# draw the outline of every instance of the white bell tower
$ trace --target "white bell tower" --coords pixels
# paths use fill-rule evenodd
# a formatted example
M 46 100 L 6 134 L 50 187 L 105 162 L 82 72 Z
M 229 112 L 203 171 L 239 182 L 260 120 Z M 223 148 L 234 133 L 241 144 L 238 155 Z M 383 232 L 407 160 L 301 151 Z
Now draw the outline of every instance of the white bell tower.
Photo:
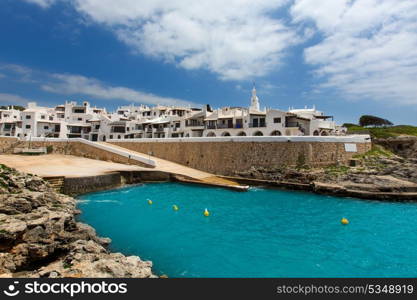
M 259 111 L 260 109 L 259 99 L 256 94 L 257 90 L 256 92 L 255 84 L 253 84 L 252 94 L 251 101 L 250 109 Z

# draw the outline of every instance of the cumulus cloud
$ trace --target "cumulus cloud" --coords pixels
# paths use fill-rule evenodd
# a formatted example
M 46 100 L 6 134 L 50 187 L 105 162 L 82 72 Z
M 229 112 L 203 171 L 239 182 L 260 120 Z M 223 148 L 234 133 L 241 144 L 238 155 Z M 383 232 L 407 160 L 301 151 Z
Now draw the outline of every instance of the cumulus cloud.
M 90 96 L 99 99 L 107 99 L 122 100 L 139 103 L 169 105 L 180 105 L 189 106 L 187 105 L 199 106 L 199 105 L 191 102 L 175 98 L 163 97 L 148 93 L 141 92 L 136 90 L 124 87 L 118 87 L 108 86 L 96 79 L 92 78 L 88 78 L 80 75 L 64 74 L 50 74 L 51 80 L 47 83 L 41 85 L 41 88 L 45 91 L 58 94 L 71 95 L 76 95 L 80 94 Z
M 304 62 L 313 67 L 323 84 L 313 87 L 313 91 L 337 90 L 342 98 L 355 98 L 411 104 L 417 104 L 417 85 L 414 80 L 417 76 L 417 5 L 416 0 L 323 0 L 319 1 L 305 0 L 215 0 L 208 1 L 182 0 L 164 1 L 160 0 L 66 0 L 73 5 L 78 12 L 89 20 L 105 26 L 136 52 L 188 70 L 208 70 L 224 80 L 246 80 L 267 75 L 286 61 L 286 54 L 302 42 L 314 36 L 313 44 L 304 49 Z M 27 0 L 46 7 L 55 0 Z M 289 8 L 289 17 L 276 12 Z
M 33 100 L 19 96 L 20 95 L 5 93 L 0 93 L 0 103 L 4 105 L 25 105 L 29 102 L 33 101 Z
M 313 26 L 322 34 L 323 38 L 321 42 L 304 50 L 305 60 L 308 64 L 316 66 L 316 74 L 322 77 L 324 81 L 320 88 L 335 88 L 347 97 L 388 101 L 404 104 L 417 104 L 417 86 L 415 82 L 417 75 L 417 23 L 417 2 L 412 0 L 363 0 L 359 1 L 343 0 L 338 1 L 330 0 L 320 1 L 320 5 L 314 5 L 313 1 L 303 0 L 297 0 L 291 9 L 294 22 L 304 23 L 306 27 Z
M 189 70 L 202 69 L 209 70 L 225 80 L 241 80 L 264 75 L 273 69 L 279 67 L 289 46 L 293 45 L 299 40 L 295 31 L 287 27 L 282 20 L 271 17 L 271 13 L 275 11 L 288 1 L 284 0 L 232 0 L 225 2 L 221 0 L 200 1 L 188 0 L 174 0 L 170 1 L 152 0 L 137 1 L 133 0 L 74 0 L 77 10 L 92 20 L 106 25 L 115 32 L 118 38 L 138 52 Z
M 201 106 L 199 104 L 185 100 L 176 98 L 159 96 L 154 94 L 140 91 L 131 88 L 120 86 L 111 86 L 95 78 L 91 78 L 76 74 L 64 74 L 50 73 L 29 68 L 21 65 L 11 64 L 0 64 L 0 70 L 6 71 L 9 78 L 16 81 L 37 86 L 44 91 L 56 94 L 72 96 L 85 95 L 96 99 L 111 100 L 122 100 L 139 103 L 155 105 L 157 104 L 166 105 Z

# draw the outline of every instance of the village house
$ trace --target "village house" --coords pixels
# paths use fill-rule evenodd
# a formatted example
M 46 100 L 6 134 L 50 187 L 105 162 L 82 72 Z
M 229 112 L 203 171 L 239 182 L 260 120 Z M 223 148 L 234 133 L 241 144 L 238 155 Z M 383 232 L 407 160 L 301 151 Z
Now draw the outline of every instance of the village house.
M 168 138 L 243 136 L 318 136 L 341 135 L 346 134 L 346 129 L 336 124 L 333 118 L 313 108 L 295 109 L 291 108 L 287 111 L 276 109 L 260 109 L 260 103 L 255 86 L 252 91 L 249 107 L 224 107 L 213 110 L 208 104 L 202 108 L 157 105 L 152 107 L 144 105 L 136 106 L 132 105 L 119 107 L 114 113 L 109 113 L 103 108 L 92 107 L 89 102 L 85 101 L 80 104 L 70 101 L 52 108 L 40 107 L 35 103 L 31 102 L 23 112 L 12 108 L 0 110 L 0 135 L 6 136 L 25 137 L 81 138 L 93 141 L 103 141 L 115 139 Z

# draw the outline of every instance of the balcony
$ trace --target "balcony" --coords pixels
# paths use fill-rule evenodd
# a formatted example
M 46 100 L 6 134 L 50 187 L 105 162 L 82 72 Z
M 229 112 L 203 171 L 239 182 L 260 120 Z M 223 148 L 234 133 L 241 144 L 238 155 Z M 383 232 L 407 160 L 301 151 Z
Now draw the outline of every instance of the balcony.
M 286 125 L 286 127 L 291 127 L 296 128 L 300 127 L 300 124 L 297 122 L 287 122 Z
M 267 127 L 267 124 L 265 123 L 249 123 L 249 127 L 252 128 L 262 128 Z
M 220 129 L 235 128 L 233 124 L 219 124 L 218 123 L 217 128 Z
M 186 127 L 204 127 L 204 124 L 202 123 L 190 123 L 192 124 L 187 124 Z

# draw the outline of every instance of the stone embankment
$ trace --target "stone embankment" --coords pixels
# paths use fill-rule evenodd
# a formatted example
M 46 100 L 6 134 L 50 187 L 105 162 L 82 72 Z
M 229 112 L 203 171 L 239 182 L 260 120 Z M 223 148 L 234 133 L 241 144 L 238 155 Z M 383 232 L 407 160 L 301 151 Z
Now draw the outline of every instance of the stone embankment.
M 354 166 L 333 166 L 322 168 L 308 168 L 308 166 L 300 166 L 297 168 L 284 167 L 278 168 L 253 168 L 244 172 L 236 172 L 234 179 L 249 184 L 253 183 L 265 184 L 284 188 L 308 190 L 320 193 L 379 200 L 417 200 L 417 152 L 413 152 L 409 149 L 402 148 L 400 152 L 408 155 L 400 156 L 386 150 L 379 146 L 375 146 L 376 148 L 363 155 L 359 155 L 354 162 Z
M 0 164 L 0 277 L 137 277 L 141 278 L 152 277 L 151 262 L 143 261 L 137 256 L 125 256 L 119 253 L 111 253 L 106 248 L 111 239 L 98 237 L 91 226 L 75 221 L 75 215 L 79 213 L 76 208 L 76 199 L 57 193 L 44 181 L 39 177 L 19 172 Z

